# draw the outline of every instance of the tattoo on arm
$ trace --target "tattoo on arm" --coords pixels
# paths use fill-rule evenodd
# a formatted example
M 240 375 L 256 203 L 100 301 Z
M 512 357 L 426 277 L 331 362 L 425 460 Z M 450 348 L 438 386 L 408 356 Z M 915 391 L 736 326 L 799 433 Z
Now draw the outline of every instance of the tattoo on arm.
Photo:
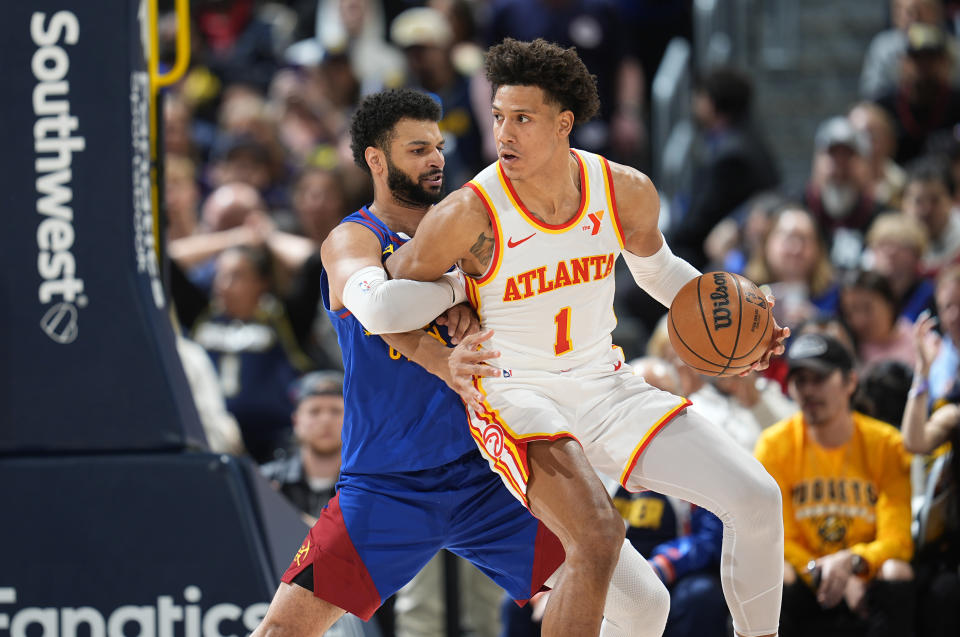
M 489 236 L 483 231 L 470 249 L 471 254 L 479 261 L 481 265 L 486 266 L 489 262 L 492 256 L 495 242 L 493 237 Z

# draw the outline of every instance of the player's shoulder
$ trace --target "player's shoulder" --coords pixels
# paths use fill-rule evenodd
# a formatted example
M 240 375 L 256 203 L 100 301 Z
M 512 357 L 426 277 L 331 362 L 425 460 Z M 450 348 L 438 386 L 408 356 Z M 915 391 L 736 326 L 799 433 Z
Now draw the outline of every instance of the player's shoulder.
M 329 262 L 329 258 L 344 252 L 348 252 L 352 254 L 369 251 L 375 251 L 379 253 L 381 242 L 381 237 L 373 227 L 360 223 L 346 221 L 340 223 L 331 230 L 321 244 L 320 248 L 321 258 L 325 265 Z
M 368 236 L 374 238 L 378 238 L 378 231 L 369 225 L 351 221 L 347 218 L 332 229 L 322 243 L 322 245 L 333 244 L 338 244 L 345 241 L 353 241 Z
M 469 181 L 463 186 L 473 188 L 477 186 L 486 187 L 492 186 L 500 181 L 499 166 L 499 161 L 494 161 L 488 165 L 479 172 Z
M 652 190 L 655 194 L 655 187 L 649 176 L 634 167 L 603 159 L 609 167 L 611 176 L 613 180 L 615 189 L 619 198 L 621 194 L 627 195 L 631 193 L 648 191 Z
M 627 221 L 627 217 L 652 211 L 659 213 L 659 196 L 655 186 L 649 176 L 633 167 L 608 160 L 604 160 L 609 167 L 616 204 L 623 219 Z
M 452 192 L 426 214 L 432 217 L 442 217 L 458 224 L 466 224 L 471 225 L 477 223 L 488 224 L 489 220 L 487 209 L 483 198 L 469 186 L 470 181 L 468 184 Z

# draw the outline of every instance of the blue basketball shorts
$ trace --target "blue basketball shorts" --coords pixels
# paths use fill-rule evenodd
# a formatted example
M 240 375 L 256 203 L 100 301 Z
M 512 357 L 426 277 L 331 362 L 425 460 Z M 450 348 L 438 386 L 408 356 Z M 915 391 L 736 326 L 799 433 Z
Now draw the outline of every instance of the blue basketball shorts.
M 560 541 L 510 493 L 477 451 L 440 467 L 412 472 L 381 474 L 343 474 L 337 494 L 322 512 L 281 579 L 289 584 L 308 567 L 313 566 L 313 594 L 367 621 L 383 602 L 416 575 L 440 549 L 446 549 L 472 562 L 520 604 L 542 589 L 545 582 L 563 562 L 564 554 Z

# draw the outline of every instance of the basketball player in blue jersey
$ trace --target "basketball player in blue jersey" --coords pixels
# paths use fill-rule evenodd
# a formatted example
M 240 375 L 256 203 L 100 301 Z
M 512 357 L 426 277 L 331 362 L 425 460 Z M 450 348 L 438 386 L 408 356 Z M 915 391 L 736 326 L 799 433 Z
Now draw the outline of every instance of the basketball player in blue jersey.
M 555 536 L 503 487 L 501 479 L 491 472 L 471 437 L 462 401 L 438 376 L 451 383 L 447 327 L 456 341 L 471 323 L 454 317 L 432 319 L 466 298 L 457 274 L 442 273 L 431 283 L 387 279 L 382 263 L 415 232 L 425 211 L 442 197 L 443 139 L 438 126 L 440 106 L 424 94 L 407 89 L 374 94 L 363 101 L 353 119 L 351 133 L 355 161 L 374 177 L 374 203 L 348 216 L 323 243 L 322 299 L 338 334 L 345 367 L 342 469 L 337 493 L 297 551 L 254 637 L 301 637 L 322 635 L 346 611 L 368 620 L 381 603 L 414 576 L 440 548 L 445 548 L 471 561 L 520 602 L 538 592 L 563 561 L 562 546 Z M 644 600 L 623 589 L 611 590 L 610 621 L 625 623 L 625 612 L 636 618 L 645 614 Z M 562 627 L 577 624 L 582 608 L 575 603 L 550 611 L 560 619 L 548 636 L 573 635 Z
M 612 342 L 615 259 L 622 254 L 638 285 L 667 308 L 681 287 L 700 273 L 670 252 L 658 228 L 659 201 L 654 185 L 639 171 L 569 147 L 572 125 L 589 120 L 599 108 L 595 81 L 574 51 L 539 40 L 530 43 L 508 39 L 487 51 L 486 74 L 494 89 L 492 110 L 499 160 L 427 213 L 415 236 L 386 261 L 391 276 L 431 282 L 457 263 L 466 276 L 467 293 L 485 332 L 464 338 L 449 360 L 458 371 L 453 382 L 469 407 L 471 433 L 509 490 L 561 539 L 567 558 L 547 607 L 543 630 L 571 635 L 660 636 L 667 618 L 668 602 L 630 625 L 611 626 L 602 615 L 612 605 L 607 592 L 624 578 L 636 597 L 668 600 L 664 587 L 645 560 L 634 561 L 623 554 L 623 524 L 596 472 L 616 478 L 629 491 L 648 489 L 685 499 L 715 513 L 725 524 L 720 577 L 738 636 L 769 637 L 778 631 L 783 565 L 783 526 L 779 487 L 762 466 L 714 425 L 689 410 L 687 399 L 657 390 L 632 374 Z M 553 606 L 578 606 L 580 623 L 558 627 Z M 756 368 L 764 368 L 772 355 L 782 352 L 787 331 L 776 326 L 773 341 Z

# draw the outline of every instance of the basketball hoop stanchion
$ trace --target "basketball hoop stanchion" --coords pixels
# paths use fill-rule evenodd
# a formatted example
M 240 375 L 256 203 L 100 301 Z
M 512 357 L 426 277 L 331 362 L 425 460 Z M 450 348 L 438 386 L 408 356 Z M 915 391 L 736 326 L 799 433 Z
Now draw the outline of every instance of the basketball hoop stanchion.
M 189 63 L 189 13 L 187 0 L 176 0 L 178 27 L 176 62 L 167 74 L 158 73 L 156 0 L 114 0 L 110 3 L 32 0 L 5 3 L 0 28 L 0 79 L 7 90 L 0 106 L 6 152 L 0 153 L 5 227 L 0 237 L 0 435 L 0 500 L 13 523 L 4 525 L 0 554 L 0 637 L 71 637 L 78 633 L 96 636 L 226 637 L 243 635 L 255 628 L 307 528 L 297 513 L 244 458 L 210 453 L 181 360 L 160 275 L 157 177 L 162 175 L 162 131 L 156 122 L 158 90 L 180 79 Z
M 166 73 L 160 75 L 158 67 L 159 60 L 157 0 L 149 0 L 149 43 L 148 66 L 151 84 L 151 92 L 155 97 L 157 89 L 174 84 L 182 77 L 188 68 L 190 57 L 190 25 L 189 0 L 175 0 L 174 8 L 177 18 L 176 54 L 174 66 Z
M 158 122 L 162 113 L 157 100 L 159 89 L 174 84 L 182 78 L 189 66 L 191 34 L 189 0 L 175 0 L 174 10 L 177 18 L 177 27 L 174 67 L 161 75 L 159 68 L 158 0 L 147 0 L 147 21 L 146 64 L 149 78 L 150 112 L 151 203 L 153 212 L 153 232 L 156 258 L 161 261 L 162 244 L 160 233 L 160 191 L 162 170 L 160 166 L 161 156 L 159 145 Z M 171 311 L 171 319 L 175 321 L 175 315 Z

